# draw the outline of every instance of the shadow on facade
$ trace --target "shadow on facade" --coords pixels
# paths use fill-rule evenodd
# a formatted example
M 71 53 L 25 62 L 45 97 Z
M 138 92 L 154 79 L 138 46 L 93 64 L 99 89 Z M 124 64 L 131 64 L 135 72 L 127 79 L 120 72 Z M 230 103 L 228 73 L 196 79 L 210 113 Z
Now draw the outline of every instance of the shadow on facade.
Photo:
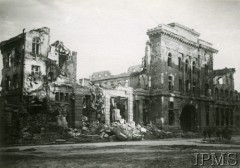
M 181 127 L 183 131 L 188 131 L 195 132 L 196 130 L 196 110 L 194 106 L 192 105 L 185 105 L 180 116 L 180 121 Z

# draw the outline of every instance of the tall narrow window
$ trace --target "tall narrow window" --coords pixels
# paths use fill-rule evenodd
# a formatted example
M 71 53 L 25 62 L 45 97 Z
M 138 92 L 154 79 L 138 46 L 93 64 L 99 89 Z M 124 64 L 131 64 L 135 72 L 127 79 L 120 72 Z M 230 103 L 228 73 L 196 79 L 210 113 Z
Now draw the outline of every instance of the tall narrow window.
M 196 72 L 196 65 L 195 61 L 193 61 L 192 66 L 192 71 L 194 75 Z
M 207 64 L 206 63 L 204 67 L 205 71 L 205 75 L 209 75 L 208 74 L 209 69 Z
M 170 74 L 170 76 L 168 76 L 168 83 L 169 91 L 171 91 L 172 93 L 173 89 L 173 78 Z
M 206 126 L 209 126 L 209 105 L 207 105 L 205 106 L 206 118 Z
M 182 79 L 179 79 L 179 92 L 183 92 L 182 81 Z
M 32 53 L 38 55 L 40 50 L 40 38 L 34 38 L 32 44 Z
M 168 66 L 170 66 L 171 68 L 172 64 L 172 54 L 170 52 L 168 55 Z
M 231 108 L 230 115 L 230 125 L 233 125 L 233 110 Z
M 61 93 L 57 92 L 55 94 L 55 100 L 58 101 L 60 100 L 60 94 Z
M 219 98 L 219 92 L 218 88 L 215 88 L 215 99 L 218 100 Z
M 215 119 L 216 123 L 216 126 L 219 126 L 219 119 L 220 115 L 219 114 L 219 110 L 220 109 L 216 108 L 216 116 L 215 114 L 216 120 Z
M 169 125 L 174 125 L 175 120 L 174 111 L 174 102 L 169 102 L 168 107 L 168 113 Z
M 189 80 L 186 80 L 185 84 L 185 88 L 186 92 L 189 92 L 190 90 L 190 84 Z
M 185 72 L 188 72 L 189 63 L 187 59 L 185 62 Z
M 194 80 L 192 87 L 193 91 L 192 89 L 194 95 L 195 94 L 197 93 L 196 85 L 196 82 Z
M 209 84 L 205 84 L 205 96 L 209 96 Z
M 224 125 L 225 118 L 224 109 L 221 109 L 221 126 L 225 126 Z
M 228 90 L 225 90 L 225 99 L 228 100 L 229 96 L 229 94 Z
M 181 57 L 178 57 L 178 68 L 180 72 L 181 69 Z
M 221 96 L 220 100 L 223 100 L 224 95 L 223 90 L 222 88 L 220 91 L 220 96 Z

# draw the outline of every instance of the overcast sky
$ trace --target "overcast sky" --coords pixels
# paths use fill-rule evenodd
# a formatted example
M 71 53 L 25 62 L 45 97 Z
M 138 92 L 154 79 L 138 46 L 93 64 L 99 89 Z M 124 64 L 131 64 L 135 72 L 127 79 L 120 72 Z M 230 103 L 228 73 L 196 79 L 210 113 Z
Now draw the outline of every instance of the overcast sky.
M 51 42 L 58 40 L 62 41 L 70 50 L 78 52 L 78 78 L 89 77 L 92 72 L 105 70 L 109 70 L 114 74 L 125 72 L 129 66 L 134 65 L 141 64 L 141 60 L 144 55 L 145 42 L 148 38 L 146 34 L 147 29 L 153 28 L 162 23 L 167 24 L 173 22 L 177 22 L 186 26 L 194 29 L 201 34 L 200 38 L 212 43 L 219 53 L 214 56 L 214 69 L 218 68 L 231 67 L 236 68 L 235 81 L 236 88 L 240 91 L 240 56 L 239 52 L 240 46 L 240 0 L 132 0 L 77 0 L 79 1 L 70 0 L 0 0 L 0 41 L 6 40 L 21 33 L 23 28 L 28 31 L 34 28 L 47 27 L 51 28 Z

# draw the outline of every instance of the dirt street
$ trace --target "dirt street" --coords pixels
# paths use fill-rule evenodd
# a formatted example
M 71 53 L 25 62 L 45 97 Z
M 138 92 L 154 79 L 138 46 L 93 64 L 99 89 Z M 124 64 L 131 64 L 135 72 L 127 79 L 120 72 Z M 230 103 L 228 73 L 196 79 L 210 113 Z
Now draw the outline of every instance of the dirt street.
M 201 139 L 168 139 L 168 140 L 124 142 L 98 143 L 80 144 L 47 145 L 43 146 L 33 146 L 11 147 L 2 147 L 0 150 L 1 152 L 0 167 L 19 167 L 23 168 L 36 167 L 79 167 L 107 167 L 111 168 L 116 167 L 169 167 L 175 167 L 179 168 L 184 167 L 199 167 L 193 165 L 196 161 L 194 153 L 221 153 L 236 152 L 240 158 L 240 145 L 235 144 L 226 144 L 222 145 L 218 144 L 208 144 L 202 143 Z M 211 163 L 206 163 L 205 167 L 209 167 Z M 240 167 L 240 163 L 238 163 L 236 167 Z M 221 166 L 225 168 L 229 166 Z

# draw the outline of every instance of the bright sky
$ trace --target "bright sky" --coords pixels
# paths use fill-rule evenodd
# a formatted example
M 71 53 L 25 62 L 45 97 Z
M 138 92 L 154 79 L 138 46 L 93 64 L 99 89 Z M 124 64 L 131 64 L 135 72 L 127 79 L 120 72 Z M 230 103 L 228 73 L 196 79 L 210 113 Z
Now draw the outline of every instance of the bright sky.
M 214 56 L 214 69 L 227 67 L 232 68 L 236 68 L 235 81 L 236 89 L 240 90 L 240 56 L 239 52 L 240 46 L 240 0 L 140 0 L 75 0 L 0 0 L 0 41 L 6 40 L 22 32 L 23 27 L 28 31 L 34 28 L 47 27 L 51 28 L 51 41 L 60 40 L 70 49 L 78 52 L 78 78 L 89 77 L 93 72 L 105 70 L 109 70 L 114 74 L 125 72 L 129 66 L 141 64 L 141 59 L 144 55 L 145 42 L 148 38 L 146 34 L 147 29 L 153 28 L 162 23 L 167 24 L 173 22 L 177 22 L 181 24 L 194 29 L 201 34 L 201 39 L 211 42 L 220 52 Z

